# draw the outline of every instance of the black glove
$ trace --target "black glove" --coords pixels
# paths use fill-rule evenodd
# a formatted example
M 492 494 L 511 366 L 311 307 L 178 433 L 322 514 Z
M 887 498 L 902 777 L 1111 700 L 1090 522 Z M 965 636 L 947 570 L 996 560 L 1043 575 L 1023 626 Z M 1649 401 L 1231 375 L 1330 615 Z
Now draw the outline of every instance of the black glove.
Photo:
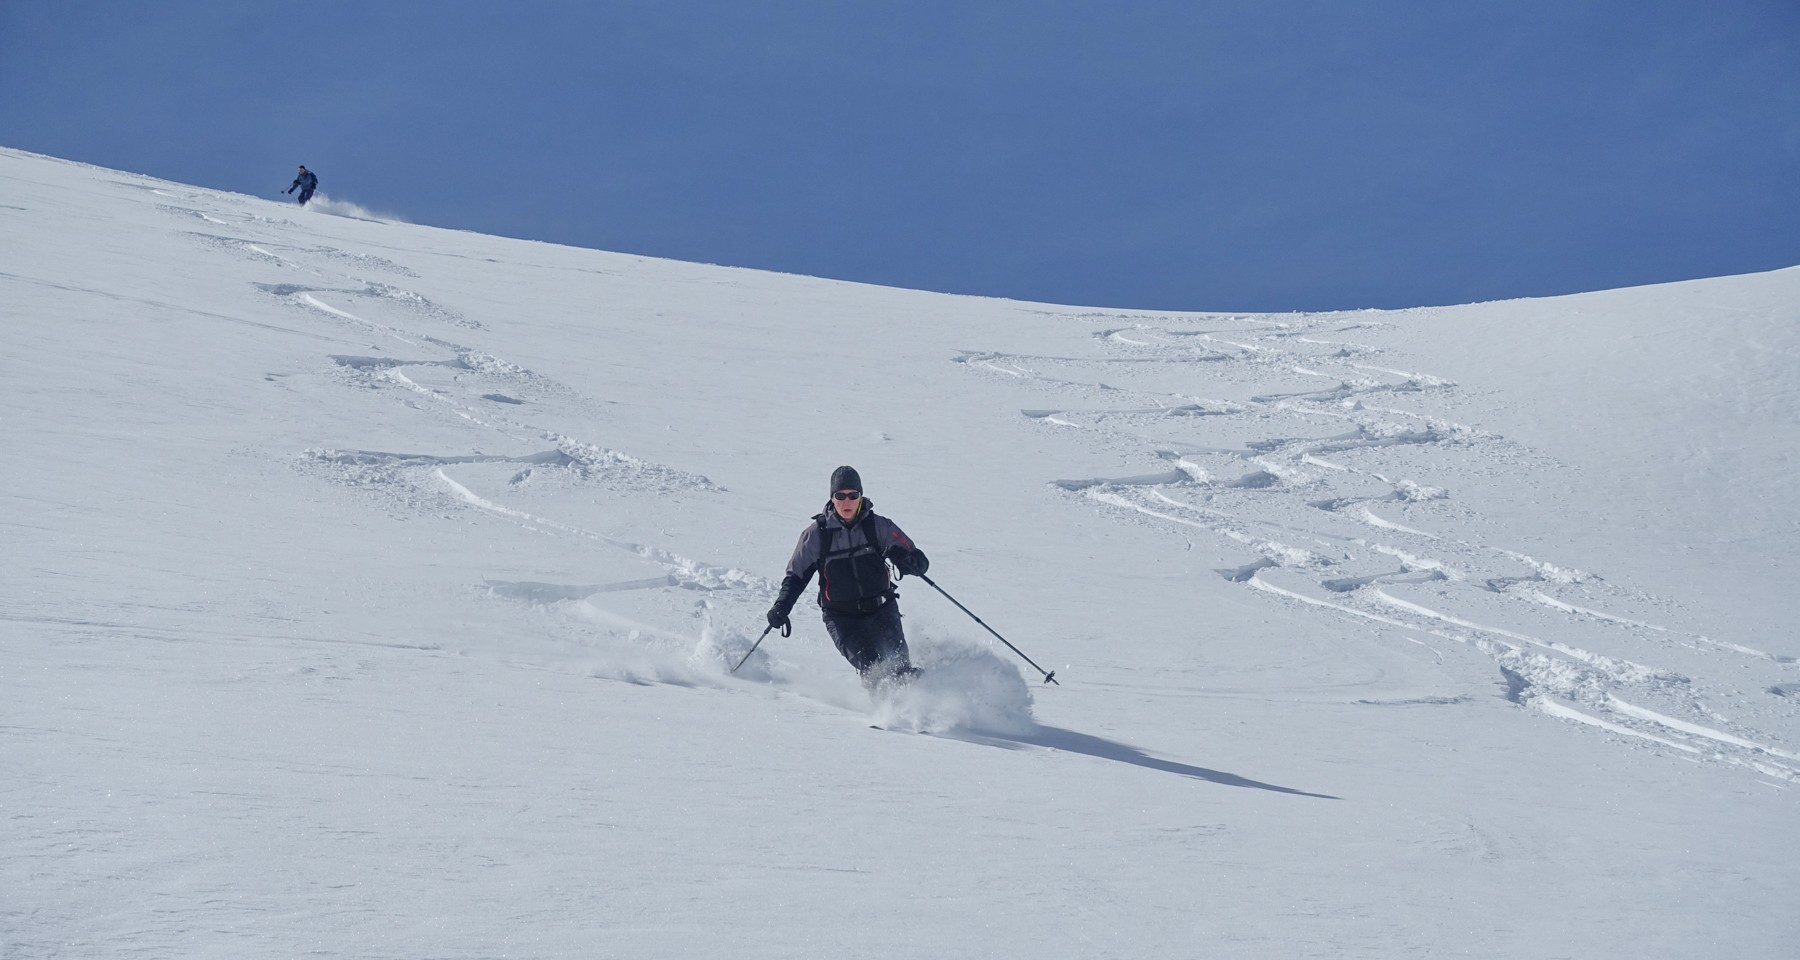
M 771 607 L 767 614 L 767 619 L 770 629 L 779 630 L 784 637 L 791 636 L 791 624 L 787 610 L 783 608 L 782 604 L 778 603 Z
M 926 573 L 929 563 L 928 559 L 922 551 L 916 549 L 908 551 L 895 549 L 891 558 L 897 570 L 903 577 L 907 575 L 921 576 Z
M 293 194 L 294 187 L 290 186 L 284 193 L 289 194 Z
M 770 628 L 781 630 L 783 637 L 791 635 L 791 627 L 789 615 L 798 598 L 802 585 L 799 578 L 789 575 L 784 578 L 774 603 L 769 610 L 766 618 Z

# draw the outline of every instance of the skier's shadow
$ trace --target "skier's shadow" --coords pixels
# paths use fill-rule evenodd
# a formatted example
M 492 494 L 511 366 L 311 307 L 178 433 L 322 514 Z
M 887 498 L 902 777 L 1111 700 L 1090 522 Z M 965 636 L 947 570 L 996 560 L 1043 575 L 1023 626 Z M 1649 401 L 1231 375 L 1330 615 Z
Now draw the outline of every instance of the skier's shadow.
M 1153 757 L 1130 745 L 1057 727 L 1039 725 L 1032 732 L 1023 734 L 984 734 L 955 733 L 947 735 L 963 740 L 995 746 L 1028 745 L 1081 754 L 1134 765 L 1228 786 L 1253 788 L 1298 796 L 1336 800 L 1341 798 L 1257 781 L 1229 773 Z

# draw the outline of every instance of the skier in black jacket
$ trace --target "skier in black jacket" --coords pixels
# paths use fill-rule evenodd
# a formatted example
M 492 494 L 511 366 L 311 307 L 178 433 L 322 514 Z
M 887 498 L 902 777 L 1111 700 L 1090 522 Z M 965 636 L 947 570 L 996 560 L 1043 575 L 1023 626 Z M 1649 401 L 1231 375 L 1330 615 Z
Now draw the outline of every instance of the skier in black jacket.
M 831 475 L 831 502 L 803 531 L 788 565 L 777 599 L 767 614 L 768 625 L 787 634 L 791 628 L 789 613 L 816 571 L 820 577 L 818 600 L 827 630 L 840 654 L 861 674 L 867 686 L 888 678 L 905 679 L 917 673 L 910 661 L 893 584 L 886 564 L 890 559 L 901 576 L 925 574 L 929 560 L 890 519 L 875 514 L 871 502 L 863 497 L 860 476 L 854 468 L 840 465 Z
M 298 199 L 299 205 L 305 205 L 313 195 L 318 185 L 318 177 L 301 164 L 298 169 L 298 175 L 285 193 L 292 194 L 297 187 L 301 190 Z

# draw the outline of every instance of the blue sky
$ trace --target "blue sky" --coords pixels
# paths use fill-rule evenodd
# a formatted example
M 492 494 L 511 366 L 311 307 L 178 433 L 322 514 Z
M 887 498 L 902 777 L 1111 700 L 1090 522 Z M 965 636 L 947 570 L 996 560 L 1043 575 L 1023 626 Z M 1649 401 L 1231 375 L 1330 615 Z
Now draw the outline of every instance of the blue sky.
M 1396 307 L 1544 295 L 1800 265 L 1800 4 L 1790 0 L 1664 0 L 1029 2 L 455 2 L 150 2 L 0 1 L 0 144 L 273 199 L 305 162 L 328 195 L 422 223 L 614 250 L 927 289 L 1086 305 L 1193 310 L 1267 310 Z

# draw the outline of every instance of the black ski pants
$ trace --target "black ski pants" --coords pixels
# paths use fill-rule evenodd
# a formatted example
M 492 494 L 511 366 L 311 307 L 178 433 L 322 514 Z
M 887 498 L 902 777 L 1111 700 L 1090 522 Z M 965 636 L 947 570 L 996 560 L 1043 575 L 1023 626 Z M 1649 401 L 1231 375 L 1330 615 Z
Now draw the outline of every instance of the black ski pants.
M 298 199 L 299 205 L 304 205 L 310 200 L 313 195 L 315 187 L 302 187 Z
M 825 626 L 840 654 L 866 678 L 872 672 L 888 674 L 911 666 L 897 601 L 891 598 L 878 609 L 868 614 L 835 614 L 827 611 L 824 618 Z

